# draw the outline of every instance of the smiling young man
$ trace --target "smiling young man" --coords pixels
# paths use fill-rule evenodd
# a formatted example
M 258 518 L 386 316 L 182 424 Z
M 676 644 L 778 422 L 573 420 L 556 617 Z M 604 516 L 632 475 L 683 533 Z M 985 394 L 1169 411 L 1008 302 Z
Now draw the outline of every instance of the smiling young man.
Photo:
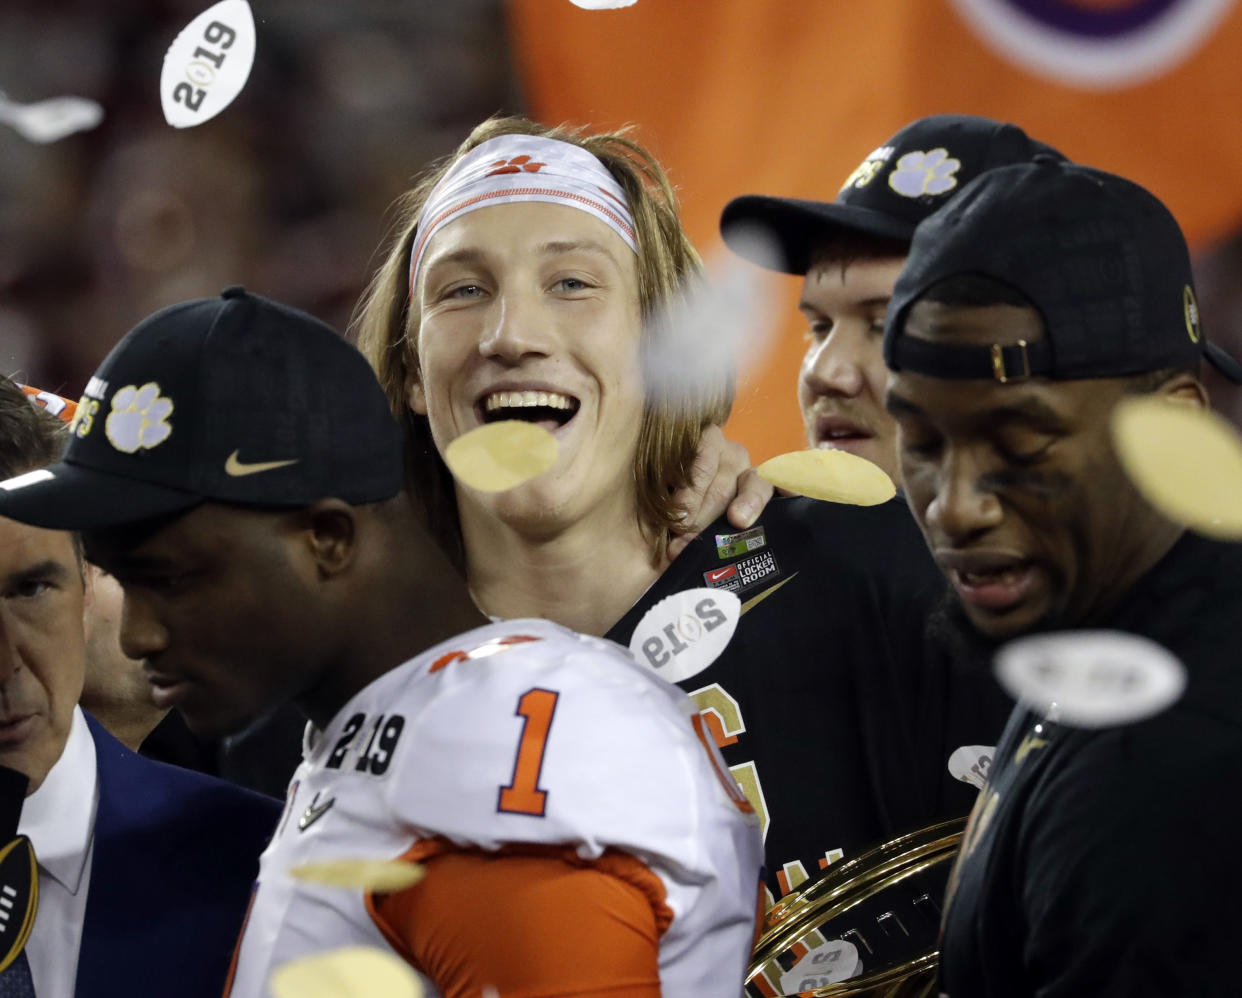
M 628 645 L 656 674 L 675 682 L 697 702 L 722 754 L 763 822 L 768 887 L 779 898 L 832 864 L 912 829 L 968 811 L 975 789 L 951 777 L 945 763 L 955 747 L 995 738 L 1004 712 L 980 710 L 973 695 L 946 696 L 940 675 L 924 665 L 923 624 L 943 585 L 902 502 L 866 508 L 797 498 L 774 501 L 743 530 L 721 517 L 670 563 L 662 554 L 673 499 L 705 430 L 729 415 L 733 371 L 723 363 L 677 376 L 684 391 L 667 394 L 645 368 L 655 338 L 677 333 L 659 320 L 699 275 L 698 259 L 679 222 L 674 195 L 658 162 L 626 135 L 549 128 L 523 119 L 492 119 L 477 127 L 448 162 L 428 172 L 402 200 L 389 252 L 359 312 L 359 339 L 407 433 L 411 491 L 432 498 L 432 526 L 446 550 L 458 552 L 478 607 L 495 617 L 542 617 Z M 531 419 L 553 428 L 561 450 L 551 471 L 499 496 L 454 481 L 440 455 L 454 439 L 498 417 Z M 968 733 L 946 746 L 949 713 L 965 718 Z
M 690 700 L 637 665 L 623 649 L 538 619 L 488 623 L 402 489 L 403 441 L 381 390 L 362 356 L 325 324 L 297 311 L 232 287 L 219 298 L 182 303 L 145 319 L 115 347 L 88 386 L 65 462 L 0 487 L 0 512 L 35 522 L 83 529 L 88 556 L 119 579 L 125 594 L 122 640 L 126 653 L 143 660 L 159 704 L 178 707 L 197 732 L 227 734 L 281 703 L 295 702 L 311 721 L 282 822 L 266 852 L 226 993 L 242 998 L 268 994 L 271 974 L 289 961 L 350 944 L 395 952 L 419 972 L 429 995 L 561 994 L 648 997 L 738 993 L 753 937 L 761 858 L 758 821 L 727 773 Z M 413 888 L 384 895 L 303 882 L 289 872 L 302 864 L 345 858 L 421 860 L 427 876 Z
M 1158 515 L 1127 480 L 1110 446 L 1110 413 L 1118 402 L 1139 392 L 1157 395 L 1172 405 L 1207 405 L 1197 372 L 1205 359 L 1233 381 L 1242 381 L 1242 366 L 1203 338 L 1187 250 L 1175 220 L 1156 198 L 1128 180 L 1051 158 L 986 174 L 917 231 L 892 302 L 885 337 L 889 410 L 898 421 L 901 460 L 908 499 L 932 552 L 956 592 L 949 613 L 964 652 L 985 658 L 1005 639 L 1051 629 L 1110 629 L 1142 635 L 1165 645 L 1185 664 L 1189 683 L 1180 703 L 1149 720 L 1096 730 L 1074 729 L 1020 705 L 1011 717 L 959 857 L 942 932 L 940 989 L 951 998 L 999 998 L 1232 993 L 1242 877 L 1235 855 L 1242 805 L 1235 789 L 1242 766 L 1242 679 L 1236 651 L 1242 632 L 1242 547 L 1198 537 Z
M 797 394 L 809 447 L 846 450 L 870 460 L 900 483 L 895 426 L 883 407 L 887 374 L 881 346 L 887 306 L 917 223 L 952 200 L 967 182 L 990 168 L 1030 160 L 1035 154 L 1055 152 L 1014 125 L 970 115 L 933 115 L 909 123 L 871 153 L 849 174 L 832 203 L 754 195 L 738 197 L 725 206 L 720 223 L 724 240 L 745 256 L 754 244 L 746 234 L 755 227 L 770 235 L 783 251 L 783 272 L 803 277 L 799 310 L 807 322 L 807 347 L 799 373 Z

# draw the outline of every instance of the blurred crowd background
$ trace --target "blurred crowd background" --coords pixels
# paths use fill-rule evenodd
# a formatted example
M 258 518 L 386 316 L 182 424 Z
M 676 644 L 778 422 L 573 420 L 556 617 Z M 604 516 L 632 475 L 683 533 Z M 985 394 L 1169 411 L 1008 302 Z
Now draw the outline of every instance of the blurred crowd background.
M 0 125 L 0 368 L 75 399 L 98 362 L 129 327 L 156 308 L 238 284 L 300 306 L 343 329 L 380 255 L 392 203 L 429 162 L 449 152 L 484 117 L 501 111 L 606 128 L 629 122 L 667 165 L 681 192 L 690 234 L 708 255 L 719 246 L 714 222 L 730 196 L 755 192 L 830 200 L 855 164 L 909 119 L 933 112 L 960 111 L 1013 120 L 1076 159 L 1131 176 L 1166 200 L 1184 226 L 1196 253 L 1204 324 L 1209 336 L 1242 353 L 1242 12 L 1234 0 L 721 0 L 642 0 L 622 10 L 584 11 L 567 0 L 252 0 L 258 38 L 254 69 L 240 97 L 216 119 L 181 131 L 165 124 L 158 97 L 161 60 L 182 27 L 211 4 L 200 0 L 0 0 L 0 89 L 22 102 L 66 94 L 91 97 L 105 108 L 101 125 L 50 145 L 35 145 Z M 782 304 L 789 321 L 763 364 L 744 373 L 731 433 L 748 445 L 755 460 L 798 446 L 800 435 L 793 388 L 801 348 L 792 279 Z M 1214 382 L 1214 402 L 1235 420 L 1242 419 L 1242 400 Z M 1029 37 L 1003 30 L 1015 23 L 1029 27 Z
M 13 99 L 28 101 L 61 94 L 87 95 L 105 107 L 101 126 L 42 147 L 0 126 L 0 367 L 75 398 L 109 347 L 135 322 L 159 307 L 238 283 L 301 307 L 344 329 L 383 235 L 388 206 L 426 162 L 453 149 L 475 123 L 493 112 L 519 109 L 500 0 L 434 2 L 260 0 L 252 5 L 258 36 L 256 61 L 244 91 L 222 114 L 201 126 L 177 131 L 164 123 L 158 81 L 164 53 L 185 24 L 211 4 L 195 0 L 4 0 L 0 5 L 0 85 Z

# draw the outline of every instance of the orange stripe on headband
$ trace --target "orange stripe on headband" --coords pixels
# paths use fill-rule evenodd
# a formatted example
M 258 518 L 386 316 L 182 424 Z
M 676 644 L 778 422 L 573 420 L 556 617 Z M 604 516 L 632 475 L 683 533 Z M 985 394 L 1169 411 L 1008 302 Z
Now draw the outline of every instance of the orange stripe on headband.
M 502 135 L 483 143 L 454 164 L 431 192 L 423 208 L 410 260 L 409 293 L 413 299 L 418 272 L 430 241 L 440 228 L 466 213 L 489 205 L 520 202 L 539 202 L 563 204 L 587 212 L 611 227 L 636 254 L 638 249 L 635 225 L 622 187 L 597 157 L 577 145 L 540 136 Z

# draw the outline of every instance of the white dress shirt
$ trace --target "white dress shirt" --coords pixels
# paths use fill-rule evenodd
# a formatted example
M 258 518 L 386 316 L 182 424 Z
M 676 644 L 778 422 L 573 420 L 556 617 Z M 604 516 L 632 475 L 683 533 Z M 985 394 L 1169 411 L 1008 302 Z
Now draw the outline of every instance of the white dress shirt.
M 35 921 L 25 949 L 37 998 L 73 998 L 90 875 L 94 825 L 98 798 L 98 786 L 95 745 L 80 707 L 75 709 L 71 730 L 64 750 L 38 790 L 26 798 L 17 831 L 30 837 L 38 863 L 39 898 Z

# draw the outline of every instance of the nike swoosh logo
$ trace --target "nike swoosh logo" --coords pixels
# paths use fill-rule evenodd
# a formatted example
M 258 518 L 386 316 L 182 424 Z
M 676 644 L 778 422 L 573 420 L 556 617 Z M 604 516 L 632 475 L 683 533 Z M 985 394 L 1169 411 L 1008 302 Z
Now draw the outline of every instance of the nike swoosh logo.
M 268 471 L 298 463 L 299 459 L 250 463 L 245 463 L 239 460 L 239 451 L 235 450 L 228 457 L 225 463 L 225 470 L 228 475 L 234 477 L 239 477 Z
M 316 806 L 319 794 L 316 794 L 312 801 L 300 818 L 298 824 L 299 831 L 304 831 L 331 809 L 335 802 L 335 798 L 328 798 L 322 805 Z
M 725 568 L 708 572 L 708 581 L 716 581 L 733 573 L 735 570 L 733 566 L 729 566 Z
M 798 573 L 796 572 L 772 586 L 764 590 L 741 604 L 739 616 L 747 612 L 759 603 L 774 593 L 787 583 L 796 577 Z

